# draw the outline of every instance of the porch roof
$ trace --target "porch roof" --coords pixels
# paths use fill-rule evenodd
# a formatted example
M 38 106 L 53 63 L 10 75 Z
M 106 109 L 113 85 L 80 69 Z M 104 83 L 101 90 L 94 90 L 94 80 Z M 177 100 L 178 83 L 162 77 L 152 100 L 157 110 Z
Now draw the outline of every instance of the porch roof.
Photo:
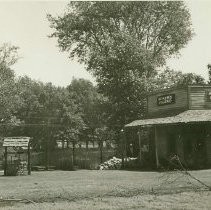
M 136 120 L 124 126 L 127 127 L 146 126 L 150 125 L 154 125 L 171 124 L 187 123 L 196 122 L 211 122 L 211 110 L 187 110 L 175 116 L 162 118 L 156 118 L 148 119 Z

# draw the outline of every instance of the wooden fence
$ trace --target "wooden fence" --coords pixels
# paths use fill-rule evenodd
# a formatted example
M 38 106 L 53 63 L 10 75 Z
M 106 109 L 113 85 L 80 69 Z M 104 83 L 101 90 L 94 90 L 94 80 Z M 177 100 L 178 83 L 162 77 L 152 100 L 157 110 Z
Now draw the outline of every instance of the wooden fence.
M 48 158 L 48 160 L 46 160 L 46 155 L 44 152 L 36 153 L 32 153 L 31 157 L 32 165 L 33 166 L 39 165 L 46 166 L 46 165 L 53 166 L 57 169 L 68 170 L 73 170 L 73 153 L 72 149 L 68 148 L 69 149 L 57 149 L 53 151 L 49 151 Z M 82 169 L 97 169 L 97 168 L 101 161 L 100 153 L 99 149 L 93 148 L 86 150 L 88 149 L 80 148 L 76 148 L 75 151 L 75 162 L 74 166 L 79 168 Z M 115 156 L 115 150 L 113 149 L 104 149 L 102 155 L 103 162 Z M 47 161 L 48 163 L 45 162 Z

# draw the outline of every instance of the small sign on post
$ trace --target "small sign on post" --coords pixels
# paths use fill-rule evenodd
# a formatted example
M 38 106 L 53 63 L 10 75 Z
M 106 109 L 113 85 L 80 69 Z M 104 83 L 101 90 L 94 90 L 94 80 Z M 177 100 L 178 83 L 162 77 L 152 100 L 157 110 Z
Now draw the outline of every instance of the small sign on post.
M 29 176 L 31 174 L 31 170 L 30 155 L 30 144 L 29 146 L 30 137 L 5 137 L 3 143 L 3 147 L 5 147 L 5 160 L 4 175 L 7 176 L 8 174 L 8 165 L 7 161 L 8 157 L 7 159 L 8 153 L 7 149 L 8 147 L 12 147 L 16 148 L 14 147 L 23 148 L 21 149 L 25 148 L 29 151 L 26 152 L 28 153 L 27 157 L 28 161 L 28 172 Z M 17 171 L 15 173 L 17 176 Z
M 29 142 L 30 138 L 28 137 L 9 137 L 5 138 L 3 143 L 3 147 L 28 147 Z

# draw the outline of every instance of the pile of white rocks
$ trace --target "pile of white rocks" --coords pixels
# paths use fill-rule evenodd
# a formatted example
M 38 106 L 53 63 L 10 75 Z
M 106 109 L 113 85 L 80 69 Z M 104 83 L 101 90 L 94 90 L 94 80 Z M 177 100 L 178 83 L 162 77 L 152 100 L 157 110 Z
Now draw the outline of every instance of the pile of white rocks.
M 117 170 L 121 168 L 122 163 L 122 159 L 114 157 L 113 158 L 99 165 L 99 170 Z M 125 161 L 129 162 L 137 159 L 138 158 L 133 158 L 127 157 L 129 158 L 125 158 Z

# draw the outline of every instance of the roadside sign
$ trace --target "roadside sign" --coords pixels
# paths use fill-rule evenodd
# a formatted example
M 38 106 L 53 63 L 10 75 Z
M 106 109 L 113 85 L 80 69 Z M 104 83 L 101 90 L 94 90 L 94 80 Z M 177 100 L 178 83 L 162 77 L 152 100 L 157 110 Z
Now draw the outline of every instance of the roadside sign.
M 28 147 L 29 142 L 30 138 L 28 137 L 6 137 L 5 139 L 4 137 L 3 147 Z

